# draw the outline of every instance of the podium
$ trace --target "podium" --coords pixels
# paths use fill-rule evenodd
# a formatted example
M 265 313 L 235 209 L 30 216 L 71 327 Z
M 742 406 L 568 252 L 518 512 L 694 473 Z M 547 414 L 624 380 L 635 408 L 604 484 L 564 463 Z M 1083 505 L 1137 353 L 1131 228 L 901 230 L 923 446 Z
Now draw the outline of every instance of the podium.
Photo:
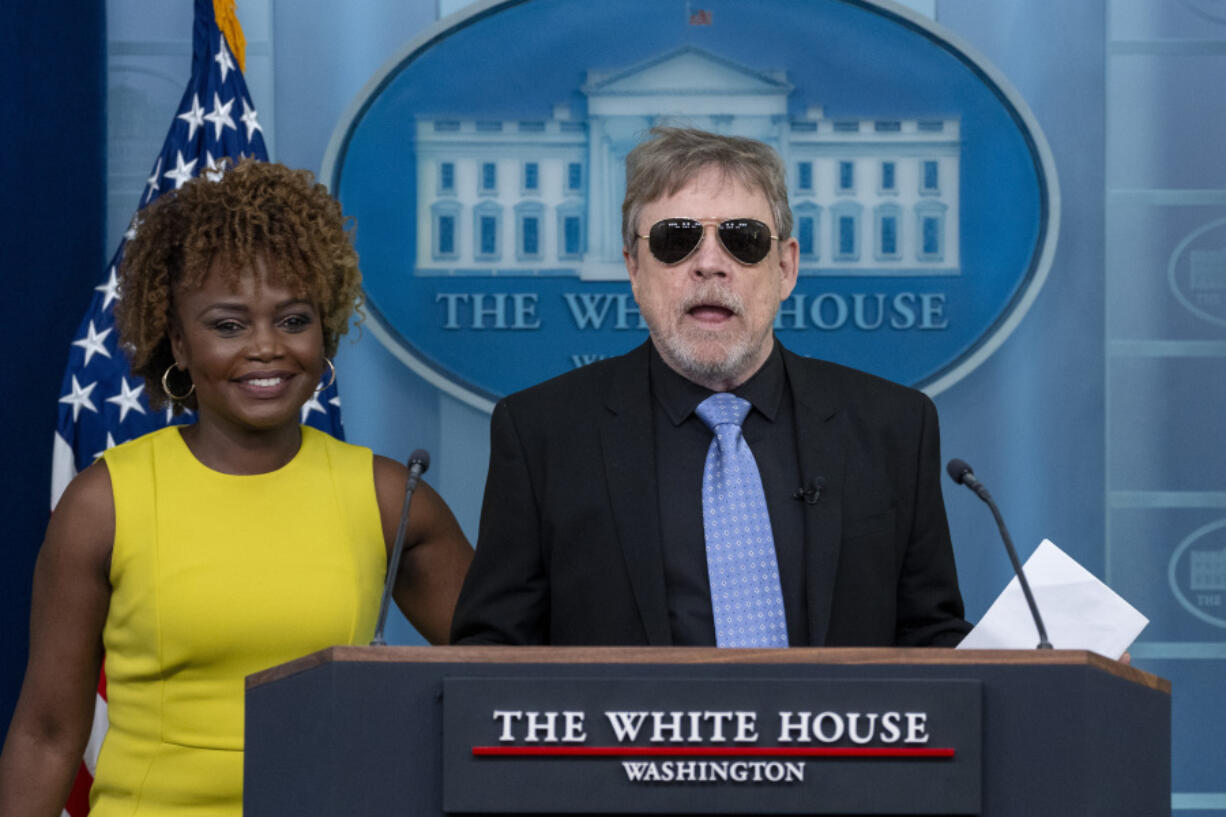
M 944 649 L 791 648 L 783 649 L 503 647 L 334 647 L 247 678 L 244 812 L 246 816 L 508 814 L 967 814 L 991 817 L 1169 815 L 1170 811 L 1170 682 L 1085 651 L 960 651 Z

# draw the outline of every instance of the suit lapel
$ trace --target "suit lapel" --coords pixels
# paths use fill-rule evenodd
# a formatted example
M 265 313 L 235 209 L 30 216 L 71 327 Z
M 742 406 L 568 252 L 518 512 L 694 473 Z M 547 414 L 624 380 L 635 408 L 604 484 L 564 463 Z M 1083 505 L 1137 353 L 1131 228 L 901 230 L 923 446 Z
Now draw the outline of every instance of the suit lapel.
M 802 485 L 823 484 L 816 504 L 806 506 L 805 523 L 806 603 L 810 643 L 818 647 L 825 644 L 829 623 L 841 539 L 844 472 L 846 457 L 844 436 L 838 433 L 843 421 L 835 397 L 828 392 L 829 382 L 821 383 L 812 369 L 817 363 L 796 356 L 784 349 L 784 360 L 794 401 L 797 443 Z
M 666 600 L 659 511 L 653 417 L 648 366 L 649 350 L 645 343 L 622 358 L 612 377 L 605 401 L 606 410 L 600 419 L 600 435 L 605 472 L 618 542 L 622 549 L 628 575 L 650 645 L 670 645 L 672 639 Z

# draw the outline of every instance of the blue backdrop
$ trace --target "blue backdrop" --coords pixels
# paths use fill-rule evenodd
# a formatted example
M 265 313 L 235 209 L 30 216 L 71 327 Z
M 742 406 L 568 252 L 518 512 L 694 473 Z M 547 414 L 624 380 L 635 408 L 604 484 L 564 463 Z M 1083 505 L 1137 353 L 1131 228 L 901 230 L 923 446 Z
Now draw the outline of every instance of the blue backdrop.
M 1175 681 L 1173 807 L 1180 816 L 1226 815 L 1225 709 L 1220 705 L 1226 659 L 1225 582 L 1213 569 L 1226 555 L 1217 522 L 1226 516 L 1226 448 L 1217 442 L 1226 395 L 1221 299 L 1226 292 L 1223 231 L 1210 226 L 1226 215 L 1226 159 L 1218 135 L 1226 131 L 1226 4 L 1219 0 L 1080 0 L 1074 4 L 1019 0 L 936 0 L 935 19 L 996 66 L 1033 110 L 1054 153 L 1062 194 L 1061 240 L 1048 281 L 1020 326 L 984 364 L 936 398 L 942 421 L 944 456 L 968 458 L 1002 505 L 1023 558 L 1047 536 L 1127 597 L 1153 621 L 1132 651 L 1137 666 Z M 3 517 L 10 525 L 0 597 L 5 618 L 0 717 L 8 718 L 24 658 L 24 619 L 33 554 L 46 517 L 47 473 L 59 378 L 74 325 L 128 218 L 187 75 L 192 4 L 113 0 L 106 4 L 109 55 L 102 71 L 103 21 L 87 16 L 60 30 L 31 3 L 32 36 L 4 31 L 6 76 L 29 76 L 28 92 L 3 96 L 5 122 L 22 121 L 19 151 L 5 151 L 5 258 L 11 283 L 5 309 L 16 340 L 5 363 L 4 439 L 16 453 Z M 434 0 L 240 0 L 238 10 L 249 40 L 247 77 L 274 159 L 318 170 L 335 127 L 369 78 L 438 16 Z M 473 536 L 484 481 L 488 418 L 409 371 L 367 330 L 344 342 L 338 360 L 347 436 L 393 458 L 423 446 L 435 455 L 430 477 Z M 989 514 L 973 497 L 950 486 L 945 493 L 970 617 L 981 615 L 1011 574 Z M 109 167 L 104 209 L 99 177 L 104 146 Z M 391 635 L 403 642 L 417 637 L 399 622 Z M 110 105 L 107 138 L 100 132 L 103 103 Z M 106 241 L 97 236 L 105 208 Z

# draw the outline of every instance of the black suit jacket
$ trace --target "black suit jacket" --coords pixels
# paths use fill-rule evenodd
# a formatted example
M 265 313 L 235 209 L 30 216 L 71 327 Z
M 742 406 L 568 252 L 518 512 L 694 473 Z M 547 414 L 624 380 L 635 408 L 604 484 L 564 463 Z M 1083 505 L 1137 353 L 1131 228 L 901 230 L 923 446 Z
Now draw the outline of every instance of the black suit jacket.
M 671 641 L 661 546 L 648 344 L 626 355 L 591 364 L 501 400 L 491 417 L 491 454 L 475 558 L 459 598 L 452 629 L 452 641 L 474 643 L 606 645 L 669 645 Z M 924 394 L 849 368 L 784 352 L 783 356 L 793 396 L 803 485 L 825 481 L 818 503 L 805 507 L 806 605 L 812 646 L 954 645 L 967 632 L 940 487 L 939 435 L 935 407 Z

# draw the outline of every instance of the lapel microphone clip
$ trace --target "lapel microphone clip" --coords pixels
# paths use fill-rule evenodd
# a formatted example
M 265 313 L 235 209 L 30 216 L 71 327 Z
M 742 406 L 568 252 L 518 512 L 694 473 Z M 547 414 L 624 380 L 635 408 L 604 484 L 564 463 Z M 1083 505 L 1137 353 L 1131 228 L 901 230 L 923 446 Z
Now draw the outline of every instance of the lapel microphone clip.
M 825 478 L 819 476 L 806 487 L 799 488 L 792 494 L 792 498 L 796 500 L 802 500 L 811 505 L 816 505 L 820 497 L 825 484 Z

